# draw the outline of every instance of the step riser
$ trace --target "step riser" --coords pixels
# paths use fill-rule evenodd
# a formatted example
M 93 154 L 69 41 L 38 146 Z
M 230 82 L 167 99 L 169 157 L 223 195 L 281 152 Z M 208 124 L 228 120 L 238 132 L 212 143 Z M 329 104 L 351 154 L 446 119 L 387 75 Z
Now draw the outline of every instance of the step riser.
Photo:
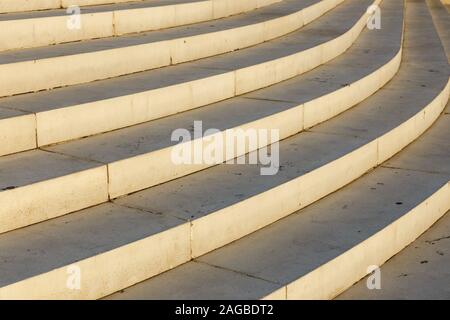
M 313 100 L 288 110 L 232 129 L 232 130 L 263 129 L 278 129 L 281 140 L 298 133 L 323 121 L 327 120 L 352 107 L 374 93 L 388 82 L 397 73 L 401 60 L 401 50 L 390 62 L 372 74 L 352 84 L 330 94 Z M 177 165 L 173 163 L 171 156 L 174 149 L 181 146 L 172 147 L 108 164 L 109 180 L 109 193 L 111 198 L 115 198 L 187 175 L 211 166 L 206 164 L 202 165 Z M 185 144 L 192 147 L 197 143 L 202 146 L 203 151 L 211 141 L 199 138 L 198 142 L 187 143 Z M 243 153 L 236 153 L 237 157 L 242 157 Z M 225 141 L 225 132 L 220 141 Z M 259 147 L 266 147 L 265 143 Z
M 270 35 L 282 33 L 269 29 L 274 27 L 273 22 L 268 21 L 251 25 L 194 36 L 101 51 L 29 61 L 18 62 L 0 65 L 0 81 L 6 85 L 0 89 L 0 96 L 5 96 L 36 91 L 104 79 L 199 59 L 232 51 L 254 45 L 270 39 Z M 301 10 L 295 13 L 296 19 L 292 19 L 292 15 L 277 19 L 279 28 L 286 31 L 292 31 L 302 27 L 305 21 L 311 21 L 318 15 L 317 8 L 324 8 L 331 9 L 344 0 L 322 0 L 328 5 L 317 4 L 306 10 Z M 284 21 L 295 22 L 287 28 Z M 210 44 L 206 47 L 204 43 Z
M 57 16 L 0 21 L 0 50 L 6 50 L 35 47 L 82 40 L 116 36 L 137 32 L 157 30 L 167 28 L 212 20 L 246 12 L 279 2 L 282 0 L 258 0 L 246 1 L 244 6 L 240 0 L 201 0 L 197 2 L 185 3 L 155 7 L 87 13 L 83 14 L 83 8 L 80 15 L 81 29 L 68 29 L 67 24 L 71 16 L 69 14 Z M 14 33 L 9 32 L 14 29 Z

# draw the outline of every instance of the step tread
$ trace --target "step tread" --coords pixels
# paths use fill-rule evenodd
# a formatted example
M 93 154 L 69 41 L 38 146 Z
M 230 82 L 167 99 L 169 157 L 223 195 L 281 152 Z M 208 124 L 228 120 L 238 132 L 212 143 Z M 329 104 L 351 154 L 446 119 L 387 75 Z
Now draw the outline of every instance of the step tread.
M 0 158 L 0 190 L 9 190 L 25 186 L 32 184 L 65 176 L 69 174 L 91 169 L 103 165 L 92 161 L 84 160 L 65 155 L 39 150 L 36 150 L 25 153 L 14 154 L 9 157 Z
M 62 3 L 61 9 L 0 14 L 0 51 L 17 50 L 27 48 L 34 48 L 93 39 L 105 38 L 171 28 L 220 19 L 249 12 L 272 5 L 283 0 L 247 0 L 243 2 L 236 0 L 178 0 L 174 1 L 162 0 L 154 0 L 152 1 L 131 2 L 85 7 L 67 8 L 66 4 Z M 10 30 L 16 30 L 12 34 Z

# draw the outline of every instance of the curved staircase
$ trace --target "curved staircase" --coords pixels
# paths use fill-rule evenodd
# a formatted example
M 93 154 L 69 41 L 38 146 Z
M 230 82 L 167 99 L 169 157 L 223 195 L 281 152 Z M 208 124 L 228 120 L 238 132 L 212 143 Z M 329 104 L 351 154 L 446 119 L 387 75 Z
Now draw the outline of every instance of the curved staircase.
M 366 276 L 368 266 L 380 266 L 404 249 L 450 210 L 450 152 L 448 103 L 450 92 L 450 15 L 439 0 L 250 0 L 148 0 L 136 1 L 106 0 L 0 1 L 0 175 L 0 299 L 332 299 Z M 203 129 L 218 128 L 215 134 L 197 137 L 191 143 L 206 148 L 213 138 L 225 138 L 227 132 L 252 129 L 278 130 L 278 139 L 255 146 L 247 145 L 223 161 L 255 156 L 261 148 L 279 149 L 280 161 L 276 175 L 261 175 L 262 165 L 215 163 L 175 164 L 171 155 L 182 145 L 170 137 L 179 127 L 190 130 L 196 121 L 202 121 Z M 81 23 L 80 30 L 67 30 L 67 6 L 79 6 Z M 380 8 L 381 28 L 367 28 L 374 4 Z M 80 287 L 74 288 L 67 285 L 72 270 L 79 270 Z M 362 290 L 357 285 L 341 297 L 357 297 Z

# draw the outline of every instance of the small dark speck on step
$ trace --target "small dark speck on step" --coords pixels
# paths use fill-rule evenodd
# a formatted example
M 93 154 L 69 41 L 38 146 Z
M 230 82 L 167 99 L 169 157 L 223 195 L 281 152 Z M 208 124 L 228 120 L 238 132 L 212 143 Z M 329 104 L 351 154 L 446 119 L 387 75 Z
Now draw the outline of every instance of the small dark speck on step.
M 402 205 L 404 203 L 402 202 L 398 201 L 400 202 L 396 202 L 396 205 Z
M 9 186 L 7 187 L 1 189 L 3 190 L 11 190 L 16 188 L 16 186 Z
M 424 264 L 428 263 L 428 261 L 426 260 L 424 260 L 419 263 Z

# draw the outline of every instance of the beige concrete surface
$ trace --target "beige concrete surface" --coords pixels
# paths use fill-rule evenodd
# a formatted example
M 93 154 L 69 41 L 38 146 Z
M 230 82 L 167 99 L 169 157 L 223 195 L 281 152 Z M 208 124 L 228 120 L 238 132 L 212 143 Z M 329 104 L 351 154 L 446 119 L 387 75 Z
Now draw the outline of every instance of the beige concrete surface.
M 0 99 L 0 106 L 37 113 L 37 140 L 39 146 L 87 136 L 124 127 L 181 112 L 231 97 L 248 90 L 240 86 L 237 76 L 238 71 L 249 76 L 252 70 L 256 71 L 260 69 L 260 65 L 270 66 L 268 76 L 264 82 L 252 87 L 254 89 L 271 84 L 293 77 L 317 66 L 310 63 L 307 68 L 280 70 L 277 65 L 287 66 L 294 56 L 298 55 L 296 63 L 303 65 L 301 52 L 308 52 L 308 48 L 321 45 L 347 32 L 355 23 L 371 1 L 357 4 L 353 2 L 340 6 L 316 22 L 306 27 L 300 32 L 258 46 L 217 57 L 210 58 L 186 64 L 93 83 L 20 96 Z M 319 32 L 324 28 L 331 28 L 330 32 Z M 328 61 L 315 59 L 318 65 Z M 376 85 L 379 76 L 374 79 L 369 79 Z M 395 70 L 392 64 L 387 70 Z M 387 74 L 379 79 L 390 76 Z M 398 64 L 398 58 L 393 64 Z M 368 90 L 361 90 L 362 94 Z M 397 31 L 392 38 L 398 35 Z
M 32 1 L 26 0 L 2 0 L 0 4 L 0 13 L 11 12 L 23 11 L 40 10 L 54 8 L 59 8 L 62 0 L 36 0 Z
M 93 162 L 76 159 L 68 156 L 37 150 L 0 157 L 0 201 L 2 205 L 0 209 L 0 233 L 22 227 L 104 202 L 108 200 L 107 185 L 107 175 L 106 166 Z
M 79 17 L 80 28 L 69 28 L 68 24 L 74 16 L 72 12 L 68 13 L 66 9 L 50 10 L 36 12 L 18 13 L 0 15 L 0 50 L 8 50 L 35 47 L 82 40 L 116 36 L 130 33 L 156 30 L 195 23 L 221 18 L 257 9 L 281 1 L 279 0 L 247 0 L 244 5 L 238 5 L 237 0 L 216 1 L 212 0 L 178 0 L 174 1 L 164 0 L 152 0 L 81 8 Z
M 283 20 L 291 21 L 289 32 L 301 27 L 307 15 L 313 18 L 319 15 L 314 11 L 304 11 L 320 0 L 299 1 L 287 0 L 269 7 L 256 10 L 250 13 L 224 19 L 216 22 L 212 26 L 209 22 L 134 35 L 92 40 L 75 43 L 61 44 L 49 47 L 16 50 L 0 53 L 0 79 L 5 85 L 0 88 L 0 96 L 7 96 L 15 94 L 24 93 L 99 80 L 180 63 L 232 51 L 257 44 L 267 40 L 265 28 L 268 22 L 277 19 L 281 19 L 277 26 L 283 27 Z M 325 9 L 330 10 L 344 0 L 321 0 L 327 3 Z M 292 15 L 296 15 L 299 19 L 292 19 Z M 203 45 L 209 43 L 208 47 Z

